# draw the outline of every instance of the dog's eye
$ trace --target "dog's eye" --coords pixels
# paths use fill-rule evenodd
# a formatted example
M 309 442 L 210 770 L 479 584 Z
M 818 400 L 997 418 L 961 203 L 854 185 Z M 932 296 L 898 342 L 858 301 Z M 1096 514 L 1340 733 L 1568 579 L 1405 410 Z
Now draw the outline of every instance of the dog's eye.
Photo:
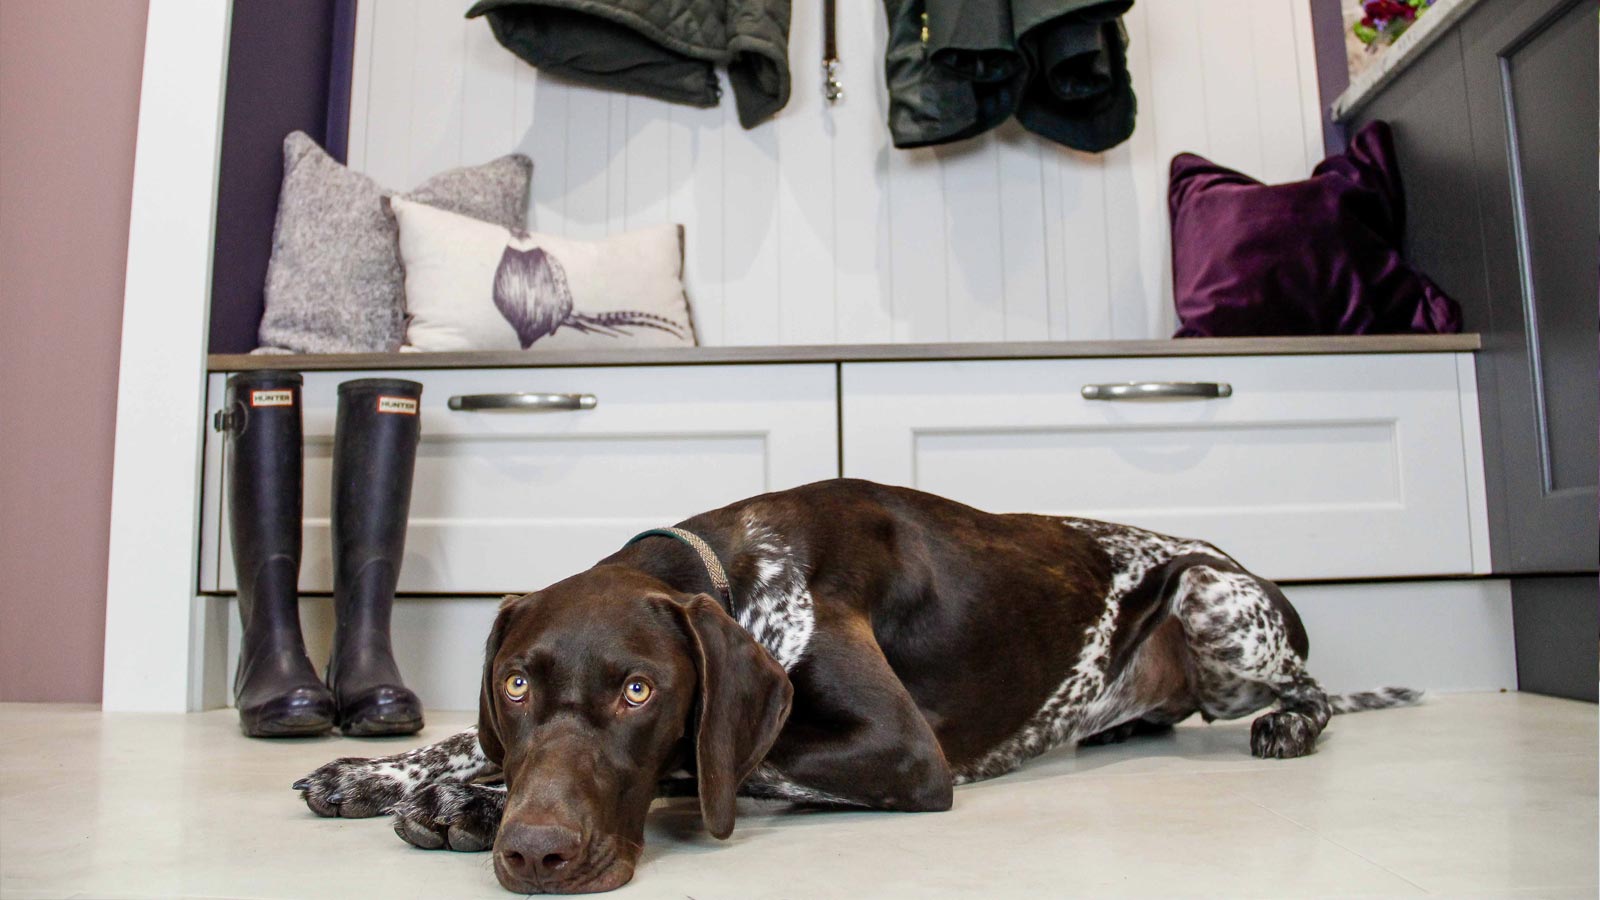
M 635 678 L 630 680 L 625 684 L 623 694 L 625 701 L 631 706 L 637 707 L 648 701 L 654 691 L 649 684 L 641 679 Z
M 529 684 L 525 676 L 518 674 L 510 675 L 505 681 L 504 686 L 506 696 L 514 702 L 520 702 L 527 697 L 529 690 Z

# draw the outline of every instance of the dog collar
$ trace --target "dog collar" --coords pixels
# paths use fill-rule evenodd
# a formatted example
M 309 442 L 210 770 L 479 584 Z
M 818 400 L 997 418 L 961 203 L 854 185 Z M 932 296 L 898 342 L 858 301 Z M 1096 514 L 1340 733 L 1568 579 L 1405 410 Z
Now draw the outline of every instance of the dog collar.
M 715 588 L 730 607 L 732 603 L 730 583 L 726 572 L 712 548 L 699 536 L 685 529 L 677 528 L 657 528 L 644 531 L 631 538 L 625 546 L 630 546 L 648 537 L 657 536 L 672 538 L 688 546 L 695 551 L 705 568 Z

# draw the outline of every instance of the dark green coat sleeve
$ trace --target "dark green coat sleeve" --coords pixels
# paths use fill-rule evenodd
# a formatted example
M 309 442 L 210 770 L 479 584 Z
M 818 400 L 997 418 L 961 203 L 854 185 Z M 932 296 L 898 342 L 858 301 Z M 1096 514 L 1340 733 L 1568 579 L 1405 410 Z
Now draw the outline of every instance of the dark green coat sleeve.
M 889 125 L 894 146 L 902 149 L 947 143 L 972 137 L 997 126 L 1013 113 L 1020 98 L 1026 67 L 1014 44 L 1008 6 L 1001 0 L 973 3 L 950 0 L 884 0 L 889 30 L 885 64 L 890 105 Z
M 1120 19 L 1132 5 L 1132 0 L 1012 0 L 1013 18 L 1017 44 L 1026 58 L 1032 74 L 1015 115 L 1026 129 L 1056 142 L 1082 151 L 1100 152 L 1123 142 L 1131 135 L 1135 124 L 1136 102 L 1127 65 L 1127 34 Z
M 727 67 L 741 126 L 751 128 L 775 114 L 787 104 L 792 89 L 787 53 L 791 14 L 790 0 L 729 0 L 727 26 L 729 33 Z
M 885 64 L 890 103 L 889 124 L 895 147 L 907 148 L 962 140 L 992 129 L 1014 113 L 1026 128 L 1049 139 L 1080 150 L 1095 152 L 1117 145 L 1132 133 L 1136 104 L 1126 64 L 1127 35 L 1119 18 L 1131 7 L 1131 0 L 884 0 L 889 30 Z

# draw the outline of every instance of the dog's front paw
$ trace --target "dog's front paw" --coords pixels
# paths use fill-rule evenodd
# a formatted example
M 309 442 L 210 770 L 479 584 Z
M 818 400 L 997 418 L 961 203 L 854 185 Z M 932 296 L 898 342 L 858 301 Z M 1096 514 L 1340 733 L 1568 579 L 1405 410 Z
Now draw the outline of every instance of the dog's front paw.
M 294 783 L 293 788 L 299 790 L 308 807 L 319 816 L 330 817 L 361 818 L 379 815 L 405 798 L 410 782 L 403 768 L 386 759 L 342 758 L 326 764 Z
M 446 849 L 469 852 L 487 850 L 493 845 L 504 809 L 506 796 L 504 786 L 455 783 L 436 783 L 419 790 L 414 796 L 396 805 L 393 811 L 395 832 L 406 842 L 425 849 Z
M 1251 736 L 1251 751 L 1255 757 L 1284 759 L 1304 756 L 1312 753 L 1319 731 L 1307 716 L 1292 711 L 1276 711 L 1259 717 L 1252 723 Z

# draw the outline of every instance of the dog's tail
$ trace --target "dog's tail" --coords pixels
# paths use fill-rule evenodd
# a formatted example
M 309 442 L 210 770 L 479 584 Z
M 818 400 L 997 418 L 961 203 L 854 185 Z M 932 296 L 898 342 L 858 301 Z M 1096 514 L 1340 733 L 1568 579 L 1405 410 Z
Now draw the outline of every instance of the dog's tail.
M 1333 714 L 1340 714 L 1415 705 L 1421 702 L 1423 691 L 1400 687 L 1386 687 L 1375 691 L 1333 695 L 1327 695 Z

